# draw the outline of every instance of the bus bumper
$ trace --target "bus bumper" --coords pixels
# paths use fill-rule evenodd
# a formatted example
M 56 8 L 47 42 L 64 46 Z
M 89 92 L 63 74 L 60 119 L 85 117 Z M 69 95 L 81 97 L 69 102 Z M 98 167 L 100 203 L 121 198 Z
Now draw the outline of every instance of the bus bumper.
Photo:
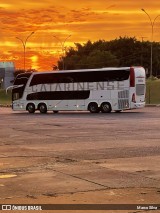
M 141 102 L 143 103 L 133 103 L 131 104 L 131 108 L 136 108 L 134 109 L 138 108 L 142 108 L 145 107 L 145 102 Z
M 25 104 L 17 103 L 12 103 L 12 110 L 15 111 L 22 111 L 26 110 L 25 106 L 23 105 Z

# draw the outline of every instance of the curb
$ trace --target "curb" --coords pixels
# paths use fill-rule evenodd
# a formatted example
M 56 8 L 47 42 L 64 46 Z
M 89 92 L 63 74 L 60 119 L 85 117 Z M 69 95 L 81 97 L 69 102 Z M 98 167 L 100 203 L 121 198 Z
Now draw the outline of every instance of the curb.
M 13 106 L 11 105 L 6 105 L 0 104 L 0 107 L 8 107 L 8 108 Z
M 145 107 L 160 107 L 160 104 L 146 104 Z

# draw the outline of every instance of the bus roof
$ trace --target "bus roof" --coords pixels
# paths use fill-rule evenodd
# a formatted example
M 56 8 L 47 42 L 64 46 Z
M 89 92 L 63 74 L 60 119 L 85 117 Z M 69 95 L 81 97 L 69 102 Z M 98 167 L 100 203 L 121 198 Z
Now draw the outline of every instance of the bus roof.
M 109 71 L 114 70 L 112 71 L 119 70 L 124 70 L 129 71 L 130 69 L 130 67 L 106 67 L 108 68 L 103 68 L 89 69 L 85 69 L 69 70 L 65 70 L 49 71 L 33 72 L 33 75 L 41 74 L 54 73 L 65 73 L 80 72 L 86 72 L 90 71 L 88 72 L 95 71 L 107 71 L 107 70 Z

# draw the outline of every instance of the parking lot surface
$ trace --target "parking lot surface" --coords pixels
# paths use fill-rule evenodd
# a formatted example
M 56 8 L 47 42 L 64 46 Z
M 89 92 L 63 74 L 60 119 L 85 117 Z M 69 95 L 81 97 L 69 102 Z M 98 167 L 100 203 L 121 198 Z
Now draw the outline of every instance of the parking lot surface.
M 14 112 L 9 108 L 0 108 L 0 204 L 9 203 L 69 203 L 82 204 L 86 203 L 109 204 L 137 204 L 160 203 L 160 107 L 145 107 L 147 108 L 118 113 L 102 114 L 104 113 L 92 114 L 88 112 L 61 112 L 57 114 L 48 113 L 44 115 L 39 113 L 29 114 L 26 112 Z M 125 211 L 128 212 L 140 212 L 138 211 Z

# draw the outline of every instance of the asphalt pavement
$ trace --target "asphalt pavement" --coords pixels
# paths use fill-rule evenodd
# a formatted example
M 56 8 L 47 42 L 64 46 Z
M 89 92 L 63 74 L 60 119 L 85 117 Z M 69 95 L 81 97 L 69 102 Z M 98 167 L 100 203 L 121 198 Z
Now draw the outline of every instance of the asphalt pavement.
M 96 203 L 158 203 L 160 200 L 160 107 L 146 107 L 146 108 L 118 113 L 113 112 L 108 114 L 92 114 L 88 112 L 61 112 L 57 114 L 52 113 L 42 114 L 38 113 L 32 114 L 25 112 L 14 112 L 9 108 L 0 108 L 0 203 L 4 203 L 10 201 L 18 201 L 28 198 L 38 203 L 41 197 L 46 202 L 57 202 Z

